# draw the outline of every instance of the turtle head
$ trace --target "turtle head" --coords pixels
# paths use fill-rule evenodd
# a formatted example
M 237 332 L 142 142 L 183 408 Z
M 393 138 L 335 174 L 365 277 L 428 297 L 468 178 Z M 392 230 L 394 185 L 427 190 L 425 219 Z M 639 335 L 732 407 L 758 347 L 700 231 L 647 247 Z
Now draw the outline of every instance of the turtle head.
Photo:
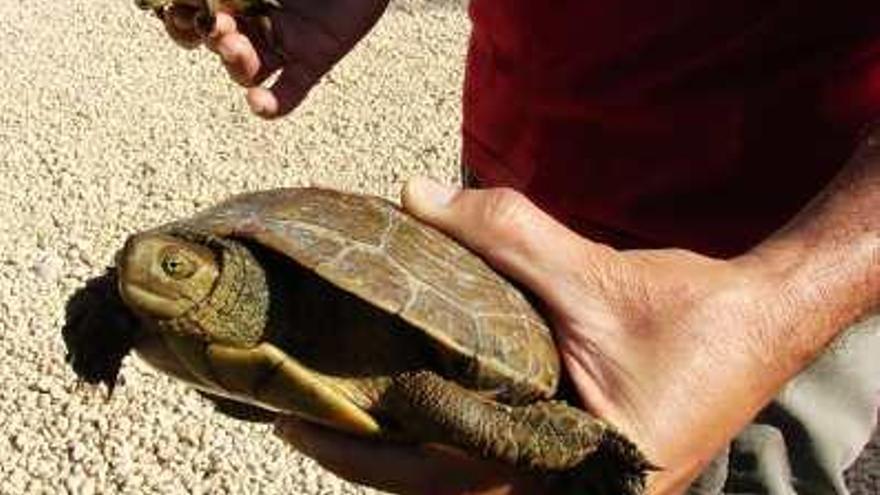
M 172 235 L 161 233 L 147 233 L 131 236 L 118 256 L 117 265 L 119 269 L 119 291 L 126 304 L 139 313 L 161 320 L 177 319 L 187 313 L 209 297 L 219 277 L 221 268 L 217 253 L 205 245 Z
M 206 233 L 184 230 L 170 230 L 161 232 L 149 232 L 131 236 L 117 258 L 119 292 L 123 300 L 135 313 L 154 322 L 159 330 L 212 343 L 220 343 L 240 347 L 248 347 L 256 344 L 263 338 L 269 319 L 270 293 L 263 268 L 248 247 L 236 240 L 221 238 Z
M 257 344 L 262 338 L 268 322 L 270 295 L 263 267 L 247 247 L 237 240 L 219 238 L 208 233 L 169 230 L 161 232 L 148 232 L 132 236 L 117 256 L 116 264 L 119 270 L 119 292 L 126 304 L 140 316 L 154 322 L 159 330 L 208 342 L 247 347 Z

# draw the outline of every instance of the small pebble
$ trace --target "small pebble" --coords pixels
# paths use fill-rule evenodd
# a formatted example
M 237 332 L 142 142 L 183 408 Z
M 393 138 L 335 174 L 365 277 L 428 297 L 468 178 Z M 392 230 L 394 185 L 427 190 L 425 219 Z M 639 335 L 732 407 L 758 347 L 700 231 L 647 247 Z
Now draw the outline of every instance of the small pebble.
M 281 493 L 303 495 L 363 495 L 377 493 L 339 480 L 282 444 L 266 429 L 219 417 L 201 398 L 151 371 L 134 355 L 125 360 L 114 396 L 108 400 L 105 387 L 73 389 L 73 372 L 63 359 L 66 349 L 61 333 L 68 296 L 86 280 L 101 273 L 129 234 L 186 215 L 244 190 L 295 186 L 315 182 L 344 189 L 395 196 L 402 178 L 426 173 L 450 183 L 457 177 L 459 98 L 469 25 L 463 1 L 394 0 L 386 18 L 332 74 L 335 83 L 318 85 L 294 116 L 269 124 L 250 115 L 245 99 L 208 52 L 179 50 L 152 17 L 121 0 L 65 0 L 61 9 L 57 0 L 0 1 L 0 59 L 8 68 L 0 78 L 0 309 L 0 391 L 0 495 L 47 494 Z M 401 14 L 399 5 L 406 5 L 411 14 Z
M 64 261 L 53 252 L 44 252 L 39 254 L 32 268 L 33 272 L 40 281 L 50 283 L 56 281 L 61 275 L 64 265 Z
M 69 455 L 69 459 L 73 462 L 77 463 L 83 460 L 85 456 L 87 450 L 80 442 L 76 442 L 71 444 L 68 448 Z

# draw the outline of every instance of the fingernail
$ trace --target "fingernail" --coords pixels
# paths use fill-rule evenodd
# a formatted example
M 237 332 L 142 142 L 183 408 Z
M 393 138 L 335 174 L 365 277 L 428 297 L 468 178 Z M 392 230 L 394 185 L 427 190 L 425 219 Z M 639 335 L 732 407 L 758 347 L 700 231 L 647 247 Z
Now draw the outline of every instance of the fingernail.
M 252 101 L 251 99 L 248 99 L 247 102 L 252 112 L 257 115 L 263 115 L 266 110 L 265 106 L 261 103 Z
M 407 186 L 411 195 L 424 201 L 437 208 L 443 208 L 449 205 L 452 200 L 459 190 L 453 187 L 445 185 L 431 179 L 423 177 L 418 177 L 410 180 Z
M 262 89 L 258 88 L 251 88 L 248 93 L 246 100 L 251 110 L 256 115 L 265 117 L 269 111 L 269 109 L 264 97 L 258 93 Z

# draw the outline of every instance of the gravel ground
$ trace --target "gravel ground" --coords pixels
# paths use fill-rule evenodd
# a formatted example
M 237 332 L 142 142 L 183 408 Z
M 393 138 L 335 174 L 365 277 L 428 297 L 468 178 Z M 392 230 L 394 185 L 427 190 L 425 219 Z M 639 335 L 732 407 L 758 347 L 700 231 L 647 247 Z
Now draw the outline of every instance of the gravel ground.
M 457 167 L 460 87 L 468 23 L 461 3 L 449 1 L 397 0 L 372 35 L 321 84 L 293 118 L 268 124 L 250 116 L 241 94 L 206 50 L 189 52 L 173 47 L 157 22 L 125 0 L 3 0 L 0 4 L 0 220 L 0 376 L 0 494 L 78 493 L 240 493 L 337 494 L 368 493 L 328 474 L 275 439 L 265 426 L 252 426 L 219 417 L 197 396 L 130 358 L 122 371 L 124 382 L 109 402 L 100 394 L 75 389 L 75 378 L 65 365 L 60 330 L 66 297 L 89 277 L 100 273 L 127 233 L 176 218 L 239 191 L 313 183 L 394 197 L 404 179 L 418 173 L 454 181 Z
M 249 116 L 239 90 L 227 81 L 218 63 L 204 51 L 187 52 L 173 47 L 157 24 L 126 0 L 5 0 L 0 3 L 0 211 L 0 375 L 0 494 L 77 493 L 233 493 L 338 494 L 371 493 L 344 483 L 285 447 L 262 427 L 244 424 L 215 415 L 199 397 L 131 359 L 123 369 L 124 383 L 109 402 L 99 393 L 74 389 L 75 379 L 64 363 L 60 329 L 65 299 L 89 277 L 100 273 L 127 233 L 187 214 L 231 194 L 247 190 L 314 183 L 394 197 L 404 179 L 417 173 L 456 180 L 461 70 L 468 24 L 460 0 L 396 0 L 373 34 L 318 87 L 293 117 L 269 124 Z M 866 494 L 878 492 L 878 439 L 850 480 Z

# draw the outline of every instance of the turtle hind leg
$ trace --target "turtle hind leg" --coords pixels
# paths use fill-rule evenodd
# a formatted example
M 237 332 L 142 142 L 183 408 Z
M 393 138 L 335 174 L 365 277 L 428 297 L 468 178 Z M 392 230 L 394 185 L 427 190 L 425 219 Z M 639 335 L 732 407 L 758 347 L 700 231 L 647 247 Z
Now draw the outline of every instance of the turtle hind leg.
M 490 401 L 467 389 L 432 372 L 420 371 L 399 376 L 383 397 L 382 407 L 404 423 L 412 435 L 424 441 L 451 444 L 486 457 L 546 474 L 555 486 L 554 493 L 582 493 L 636 495 L 643 493 L 646 474 L 652 467 L 633 444 L 610 426 L 585 412 L 558 401 L 544 401 L 521 406 L 511 406 Z
M 553 485 L 558 493 L 575 495 L 585 493 L 600 495 L 639 495 L 644 493 L 647 473 L 660 469 L 648 461 L 640 451 L 637 446 L 610 426 L 606 425 L 609 430 L 604 436 L 596 451 L 574 468 L 554 475 Z

